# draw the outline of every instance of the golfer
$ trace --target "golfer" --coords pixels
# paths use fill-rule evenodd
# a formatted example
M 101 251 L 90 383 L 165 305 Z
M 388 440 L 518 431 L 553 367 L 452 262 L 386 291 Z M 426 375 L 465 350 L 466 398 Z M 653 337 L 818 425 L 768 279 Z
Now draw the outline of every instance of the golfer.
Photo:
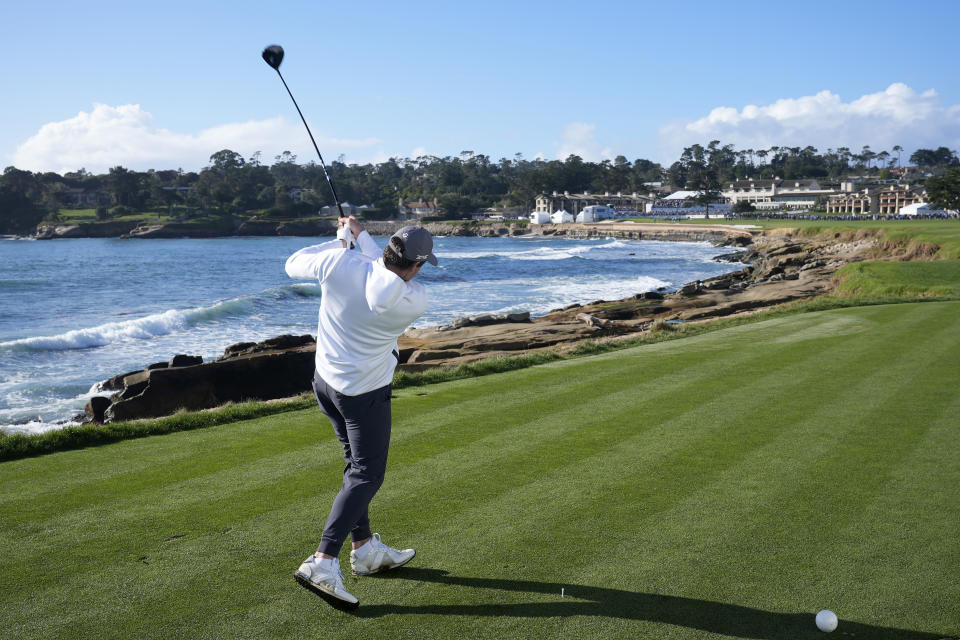
M 301 249 L 286 260 L 286 273 L 293 278 L 320 281 L 321 295 L 313 388 L 321 410 L 328 416 L 343 447 L 346 464 L 341 488 L 333 503 L 316 553 L 303 562 L 294 574 L 298 581 L 346 603 L 357 604 L 359 600 L 345 589 L 337 557 L 348 535 L 352 538 L 351 565 L 353 575 L 367 575 L 404 565 L 416 555 L 413 549 L 396 550 L 381 542 L 379 534 L 371 533 L 368 506 L 384 480 L 391 430 L 391 383 L 398 360 L 397 339 L 426 309 L 427 296 L 423 285 L 412 281 L 426 261 L 436 265 L 431 234 L 422 227 L 408 226 L 396 231 L 381 254 L 377 244 L 353 216 L 340 218 L 340 238 L 347 229 L 355 240 L 358 251 L 347 247 L 348 240 L 337 240 Z

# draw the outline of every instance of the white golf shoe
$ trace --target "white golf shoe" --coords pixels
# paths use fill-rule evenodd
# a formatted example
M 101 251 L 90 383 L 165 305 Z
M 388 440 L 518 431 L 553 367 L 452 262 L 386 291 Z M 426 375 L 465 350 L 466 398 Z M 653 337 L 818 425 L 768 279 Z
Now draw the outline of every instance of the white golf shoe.
M 365 545 L 359 549 L 351 551 L 350 557 L 351 567 L 353 575 L 368 575 L 402 566 L 408 563 L 416 554 L 415 549 L 408 549 L 400 550 L 392 548 L 381 542 L 379 533 L 374 533 Z M 361 557 L 358 551 L 366 553 Z
M 316 589 L 338 600 L 351 605 L 359 603 L 358 599 L 345 589 L 338 559 L 332 559 L 331 563 L 321 563 L 319 558 L 312 556 L 305 560 L 294 574 L 297 581 L 306 587 Z

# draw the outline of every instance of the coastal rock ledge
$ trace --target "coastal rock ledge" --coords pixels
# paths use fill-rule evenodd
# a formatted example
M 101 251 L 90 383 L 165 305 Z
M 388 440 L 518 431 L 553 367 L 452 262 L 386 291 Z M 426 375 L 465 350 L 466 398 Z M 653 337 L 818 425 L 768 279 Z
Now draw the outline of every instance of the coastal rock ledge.
M 297 336 L 285 335 L 259 343 L 241 343 L 228 347 L 224 355 L 216 361 L 204 363 L 199 356 L 176 356 L 168 363 L 157 363 L 142 370 L 116 376 L 101 384 L 102 391 L 118 390 L 109 397 L 99 396 L 92 398 L 86 409 L 87 417 L 95 422 L 105 423 L 170 415 L 180 410 L 195 411 L 219 406 L 225 403 L 282 398 L 298 395 L 309 388 L 314 368 L 315 340 L 311 335 Z

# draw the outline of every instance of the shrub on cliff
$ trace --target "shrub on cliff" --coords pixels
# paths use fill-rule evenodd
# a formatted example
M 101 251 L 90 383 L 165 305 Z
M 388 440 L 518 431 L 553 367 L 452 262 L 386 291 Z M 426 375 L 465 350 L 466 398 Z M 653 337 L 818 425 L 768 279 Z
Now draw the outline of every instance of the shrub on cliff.
M 109 209 L 109 217 L 116 218 L 135 214 L 135 210 L 130 207 L 125 205 L 118 205 Z

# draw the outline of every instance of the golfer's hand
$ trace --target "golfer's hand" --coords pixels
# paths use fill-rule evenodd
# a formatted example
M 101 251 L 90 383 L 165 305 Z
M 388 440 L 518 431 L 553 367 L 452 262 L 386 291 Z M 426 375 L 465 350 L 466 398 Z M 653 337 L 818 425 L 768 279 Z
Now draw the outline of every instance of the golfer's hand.
M 348 226 L 354 238 L 357 238 L 364 229 L 355 216 L 351 216 L 339 218 L 338 223 L 340 227 Z

